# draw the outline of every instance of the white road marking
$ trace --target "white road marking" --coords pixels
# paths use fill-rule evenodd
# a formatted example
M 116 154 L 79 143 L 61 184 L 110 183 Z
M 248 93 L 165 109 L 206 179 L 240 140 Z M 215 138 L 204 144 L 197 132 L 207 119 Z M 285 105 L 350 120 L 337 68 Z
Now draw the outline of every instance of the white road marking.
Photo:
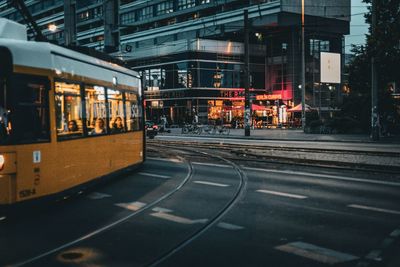
M 169 213 L 173 212 L 172 210 L 164 208 L 158 207 L 156 207 L 151 210 L 157 212 Z
M 390 235 L 392 237 L 399 237 L 400 235 L 400 229 L 397 229 L 393 231 Z
M 160 158 L 152 157 L 148 157 L 146 158 L 150 160 L 163 161 L 178 163 L 181 163 L 182 161 L 178 159 L 174 158 Z
M 335 264 L 358 259 L 356 256 L 329 249 L 321 247 L 311 244 L 303 242 L 293 242 L 285 245 L 274 247 L 279 250 L 290 253 L 323 263 L 332 265 Z
M 156 212 L 158 213 L 154 213 L 150 214 L 151 216 L 174 222 L 182 224 L 188 224 L 205 223 L 209 220 L 207 219 L 201 219 L 193 220 L 186 218 L 178 216 L 173 215 L 168 213 L 160 212 Z
M 217 224 L 218 227 L 229 230 L 239 230 L 244 229 L 244 227 L 228 223 L 222 222 L 221 222 Z
M 172 177 L 170 176 L 162 175 L 150 173 L 144 172 L 139 172 L 138 174 L 145 176 L 155 177 L 156 178 L 169 179 Z
M 372 250 L 365 258 L 367 259 L 376 260 L 380 261 L 381 259 L 380 254 L 381 256 L 382 251 L 381 253 L 381 250 Z
M 116 206 L 124 208 L 129 210 L 136 211 L 146 206 L 147 205 L 146 203 L 138 202 L 132 202 L 130 203 L 119 203 L 115 204 Z
M 218 183 L 209 182 L 205 181 L 195 181 L 192 183 L 207 185 L 221 187 L 229 187 L 230 185 Z
M 98 192 L 94 192 L 90 193 L 88 196 L 87 194 L 87 198 L 95 200 L 111 197 L 111 195 Z
M 6 219 L 6 216 L 2 216 L 1 218 L 0 216 L 0 221 L 2 221 Z
M 232 168 L 232 166 L 228 165 L 219 164 L 209 163 L 197 162 L 193 162 L 191 163 L 195 165 L 210 166 L 215 167 L 228 168 Z
M 293 194 L 281 192 L 276 191 L 264 190 L 255 190 L 258 192 L 262 193 L 275 195 L 287 197 L 299 199 L 304 199 L 309 198 L 306 196 Z
M 283 170 L 279 170 L 265 169 L 248 167 L 244 167 L 244 169 L 249 170 L 265 172 L 284 174 L 298 175 L 305 176 L 316 177 L 330 179 L 348 181 L 356 182 L 360 182 L 374 184 L 386 185 L 395 186 L 400 186 L 400 182 L 395 182 L 381 181 L 365 179 L 340 176 L 324 174 L 319 174 L 303 172 L 287 171 Z
M 393 214 L 400 215 L 400 211 L 385 209 L 373 207 L 360 205 L 354 204 L 349 204 L 348 207 L 360 209 L 375 211 L 384 213 L 388 213 Z

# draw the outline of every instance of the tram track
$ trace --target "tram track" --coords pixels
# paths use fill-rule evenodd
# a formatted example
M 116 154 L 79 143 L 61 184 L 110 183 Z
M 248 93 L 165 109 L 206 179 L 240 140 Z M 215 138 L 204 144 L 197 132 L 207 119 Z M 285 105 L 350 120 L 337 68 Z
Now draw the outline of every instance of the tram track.
M 224 157 L 215 155 L 202 151 L 196 151 L 185 149 L 180 148 L 180 150 L 195 152 L 208 157 L 213 157 L 225 162 L 233 167 L 240 179 L 236 191 L 230 200 L 210 219 L 207 222 L 204 226 L 198 229 L 187 238 L 179 243 L 178 245 L 169 250 L 157 259 L 145 265 L 146 266 L 154 267 L 162 263 L 170 257 L 194 241 L 212 227 L 216 225 L 236 204 L 239 201 L 243 198 L 246 192 L 247 184 L 247 176 L 245 172 L 241 168 L 241 167 L 232 161 L 227 159 Z M 165 148 L 170 147 L 172 146 L 161 145 L 157 145 Z
M 152 202 L 129 214 L 115 221 L 101 227 L 97 229 L 71 241 L 31 258 L 12 264 L 6 265 L 9 266 L 17 267 L 32 264 L 39 260 L 77 244 L 89 239 L 115 227 L 137 215 L 141 214 L 146 211 L 154 207 L 164 200 L 170 197 L 178 191 L 190 180 L 193 175 L 193 167 L 190 162 L 186 161 L 183 157 L 177 157 L 181 160 L 187 164 L 188 172 L 186 176 L 179 185 L 162 196 L 158 198 Z
M 358 156 L 375 156 L 391 158 L 392 157 L 400 157 L 400 153 L 394 152 L 385 152 L 379 151 L 375 152 L 367 151 L 352 151 L 340 149 L 297 148 L 294 148 L 268 145 L 264 146 L 259 146 L 235 144 L 233 149 L 232 144 L 216 143 L 183 142 L 179 141 L 158 141 L 152 141 L 151 144 L 159 143 L 159 144 L 184 146 L 203 149 L 223 151 L 232 156 L 226 156 L 227 159 L 232 160 L 238 160 L 255 162 L 260 163 L 283 164 L 288 164 L 300 166 L 308 166 L 344 170 L 354 170 L 370 172 L 376 172 L 392 174 L 396 174 L 400 173 L 400 166 L 383 165 L 363 163 L 364 162 L 350 162 L 321 159 L 312 159 L 297 157 L 292 157 L 274 154 L 274 151 L 280 151 L 299 153 L 313 153 L 318 155 L 327 153 L 340 155 L 344 154 Z M 264 152 L 266 151 L 272 152 L 269 154 Z M 258 151 L 262 151 L 265 153 L 259 153 Z
M 161 263 L 176 253 L 195 240 L 220 221 L 235 205 L 244 195 L 246 191 L 247 181 L 247 177 L 239 165 L 221 156 L 215 155 L 199 150 L 177 148 L 172 146 L 159 145 L 156 147 L 149 147 L 149 150 L 157 151 L 162 154 L 163 158 L 169 158 L 177 153 L 181 154 L 180 161 L 185 162 L 188 171 L 182 182 L 172 190 L 136 211 L 92 231 L 85 234 L 80 237 L 48 250 L 36 256 L 8 265 L 9 266 L 21 266 L 30 265 L 39 266 L 43 261 L 46 262 L 53 255 L 57 253 L 61 255 L 73 247 L 78 246 L 105 232 L 117 227 L 124 222 L 156 207 L 182 189 L 193 178 L 194 172 L 192 162 L 207 158 L 212 158 L 216 160 L 220 160 L 232 166 L 239 178 L 239 182 L 235 192 L 230 199 L 225 202 L 223 207 L 214 212 L 210 218 L 200 228 L 196 228 L 191 234 L 187 235 L 185 239 L 175 243 L 174 246 L 161 255 L 147 263 L 145 266 L 155 266 Z

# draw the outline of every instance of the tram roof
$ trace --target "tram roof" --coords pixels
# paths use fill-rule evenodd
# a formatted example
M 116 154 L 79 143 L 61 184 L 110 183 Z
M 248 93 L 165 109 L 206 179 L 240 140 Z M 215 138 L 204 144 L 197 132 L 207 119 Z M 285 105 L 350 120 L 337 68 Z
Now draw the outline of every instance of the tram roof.
M 68 49 L 60 46 L 45 42 L 40 42 L 0 38 L 0 45 L 9 49 L 12 55 L 14 65 L 51 70 L 58 76 L 63 77 L 63 74 L 75 75 L 111 82 L 116 78 L 119 84 L 137 87 L 139 82 L 138 78 L 133 86 L 131 76 L 139 78 L 138 73 L 134 71 L 115 64 Z

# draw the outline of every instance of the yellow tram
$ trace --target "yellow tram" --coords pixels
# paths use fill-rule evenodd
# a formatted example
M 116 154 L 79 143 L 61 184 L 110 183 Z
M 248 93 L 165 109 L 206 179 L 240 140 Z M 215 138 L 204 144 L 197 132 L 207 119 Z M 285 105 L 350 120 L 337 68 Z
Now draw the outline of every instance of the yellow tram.
M 135 166 L 139 166 L 144 160 L 145 139 L 143 127 L 143 111 L 140 80 L 137 73 L 117 65 L 48 43 L 27 41 L 25 26 L 0 18 L 0 206 L 5 206 L 27 200 L 55 196 Z

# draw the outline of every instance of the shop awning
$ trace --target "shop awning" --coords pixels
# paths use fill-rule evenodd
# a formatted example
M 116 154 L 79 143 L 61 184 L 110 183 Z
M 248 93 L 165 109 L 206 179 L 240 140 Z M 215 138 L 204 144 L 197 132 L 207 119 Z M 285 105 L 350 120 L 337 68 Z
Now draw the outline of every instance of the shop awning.
M 300 104 L 292 108 L 287 110 L 289 112 L 300 112 L 302 111 L 302 107 L 301 102 Z M 310 112 L 312 110 L 311 106 L 310 106 L 306 104 L 305 105 L 305 110 L 306 112 Z
M 264 106 L 253 104 L 252 105 L 252 110 L 254 111 L 267 110 L 268 108 Z

